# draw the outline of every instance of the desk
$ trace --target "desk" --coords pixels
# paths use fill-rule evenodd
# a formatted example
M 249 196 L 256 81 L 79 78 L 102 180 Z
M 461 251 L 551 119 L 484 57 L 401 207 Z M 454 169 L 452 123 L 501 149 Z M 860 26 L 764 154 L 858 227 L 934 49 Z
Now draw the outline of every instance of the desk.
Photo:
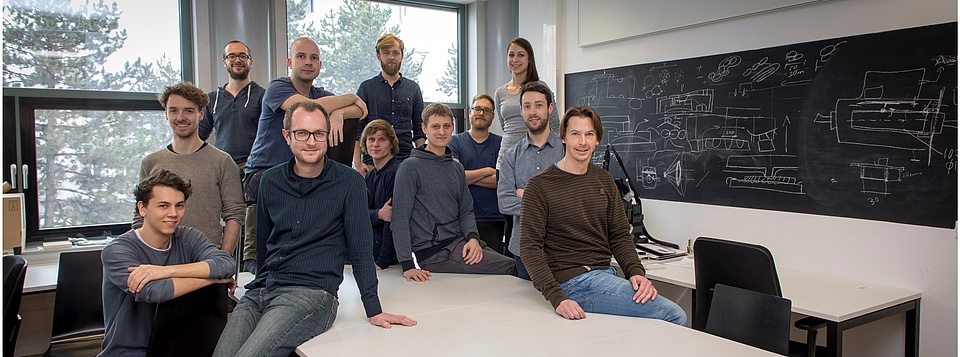
M 385 312 L 407 315 L 418 321 L 418 326 L 410 328 L 395 326 L 389 330 L 370 325 L 365 315 L 350 267 L 344 273 L 345 279 L 339 290 L 339 307 L 337 319 L 331 329 L 299 346 L 297 353 L 302 356 L 372 356 L 379 355 L 402 356 L 523 356 L 658 355 L 776 356 L 769 352 L 684 327 L 657 320 L 595 314 L 589 314 L 586 319 L 574 321 L 565 320 L 556 314 L 548 303 L 530 282 L 509 276 L 444 274 L 434 274 L 428 283 L 406 282 L 396 267 L 378 272 L 379 294 Z M 253 278 L 248 274 L 241 274 L 239 281 L 245 282 Z
M 919 349 L 919 312 L 921 293 L 914 291 L 790 269 L 777 268 L 783 297 L 792 300 L 792 311 L 799 314 L 821 318 L 828 321 L 827 328 L 827 347 L 830 356 L 842 356 L 842 335 L 845 330 L 904 312 L 906 313 L 905 356 L 917 356 Z M 662 267 L 648 262 L 647 278 L 696 290 L 695 274 L 689 257 L 682 261 L 662 264 Z
M 28 264 L 26 274 L 24 280 L 24 286 L 23 293 L 26 294 L 53 291 L 55 291 L 57 286 L 59 265 L 55 262 L 44 264 Z

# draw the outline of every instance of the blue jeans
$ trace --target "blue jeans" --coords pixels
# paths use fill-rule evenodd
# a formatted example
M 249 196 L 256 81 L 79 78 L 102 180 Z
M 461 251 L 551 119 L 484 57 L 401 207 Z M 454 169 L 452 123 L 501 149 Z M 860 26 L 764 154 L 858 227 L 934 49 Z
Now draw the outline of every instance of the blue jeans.
M 577 302 L 585 312 L 660 319 L 679 325 L 685 325 L 686 319 L 686 314 L 677 304 L 664 297 L 658 295 L 655 300 L 650 300 L 645 303 L 637 303 L 632 299 L 635 292 L 630 281 L 617 275 L 616 270 L 611 267 L 588 271 L 572 278 L 560 284 L 563 292 L 568 298 Z
M 303 287 L 281 287 L 273 290 L 259 288 L 248 290 L 235 308 L 219 340 L 214 355 L 222 357 L 249 356 L 253 357 L 268 356 L 286 357 L 300 345 L 330 328 L 335 320 L 339 303 L 336 297 L 323 290 Z

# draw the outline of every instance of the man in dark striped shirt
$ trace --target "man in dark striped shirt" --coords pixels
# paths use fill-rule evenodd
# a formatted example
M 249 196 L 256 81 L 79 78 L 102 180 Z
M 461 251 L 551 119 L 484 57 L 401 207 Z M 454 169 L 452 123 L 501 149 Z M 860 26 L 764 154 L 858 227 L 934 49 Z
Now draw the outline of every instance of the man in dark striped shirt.
M 568 109 L 561 122 L 560 134 L 565 154 L 561 160 L 529 180 L 522 199 L 520 227 L 520 256 L 535 286 L 553 306 L 558 314 L 568 319 L 580 319 L 586 317 L 585 312 L 599 313 L 660 319 L 681 325 L 685 324 L 686 315 L 678 305 L 663 297 L 659 297 L 656 289 L 645 276 L 645 271 L 635 250 L 629 224 L 616 186 L 610 174 L 589 163 L 603 133 L 600 118 L 591 107 L 579 106 Z M 620 277 L 610 265 L 611 256 L 615 258 L 627 277 Z
M 299 345 L 329 329 L 335 319 L 338 305 L 337 292 L 342 281 L 345 261 L 349 256 L 364 308 L 371 324 L 387 328 L 394 324 L 413 326 L 417 323 L 409 317 L 382 312 L 377 292 L 377 280 L 371 252 L 373 241 L 366 205 L 367 195 L 363 177 L 350 168 L 325 157 L 330 126 L 328 113 L 318 104 L 304 100 L 293 105 L 285 115 L 283 135 L 293 154 L 291 161 L 269 168 L 263 175 L 259 187 L 257 217 L 257 263 L 259 267 L 257 277 L 246 286 L 247 291 L 236 307 L 218 343 L 214 356 L 287 356 Z

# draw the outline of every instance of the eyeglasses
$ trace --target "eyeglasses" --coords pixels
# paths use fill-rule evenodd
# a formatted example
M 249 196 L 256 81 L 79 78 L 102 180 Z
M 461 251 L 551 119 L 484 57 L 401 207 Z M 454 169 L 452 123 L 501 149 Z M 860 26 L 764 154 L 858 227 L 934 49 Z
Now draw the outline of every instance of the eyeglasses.
M 327 139 L 328 131 L 323 131 L 311 132 L 304 130 L 285 130 L 288 134 L 292 136 L 295 140 L 300 141 L 307 141 L 313 135 L 314 140 L 318 142 L 325 142 Z
M 485 114 L 493 114 L 495 110 L 481 107 L 474 107 L 469 109 L 471 109 L 471 111 L 478 112 Z
M 223 58 L 227 60 L 232 61 L 236 60 L 238 58 L 242 60 L 248 60 L 252 58 L 251 56 L 245 53 L 236 54 L 230 53 L 231 54 L 224 55 Z

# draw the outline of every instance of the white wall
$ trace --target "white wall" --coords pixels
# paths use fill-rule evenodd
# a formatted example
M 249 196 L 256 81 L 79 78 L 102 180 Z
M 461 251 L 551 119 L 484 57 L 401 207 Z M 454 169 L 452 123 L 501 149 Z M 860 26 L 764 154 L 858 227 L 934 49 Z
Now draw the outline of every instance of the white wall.
M 957 356 L 957 231 L 864 220 L 651 200 L 644 200 L 645 222 L 653 235 L 679 243 L 702 235 L 753 242 L 769 247 L 781 267 L 788 267 L 921 291 L 923 295 L 921 309 L 921 356 Z M 724 53 L 947 22 L 957 21 L 957 1 L 950 0 L 834 0 L 655 35 L 582 48 L 577 45 L 578 18 L 578 0 L 525 0 L 520 3 L 520 35 L 534 43 L 541 77 L 555 89 L 563 105 L 563 74 L 603 68 Z M 844 353 L 848 356 L 900 356 L 903 352 L 903 314 L 847 331 L 844 336 Z M 540 58 L 553 58 L 555 68 L 543 67 L 552 65 Z

